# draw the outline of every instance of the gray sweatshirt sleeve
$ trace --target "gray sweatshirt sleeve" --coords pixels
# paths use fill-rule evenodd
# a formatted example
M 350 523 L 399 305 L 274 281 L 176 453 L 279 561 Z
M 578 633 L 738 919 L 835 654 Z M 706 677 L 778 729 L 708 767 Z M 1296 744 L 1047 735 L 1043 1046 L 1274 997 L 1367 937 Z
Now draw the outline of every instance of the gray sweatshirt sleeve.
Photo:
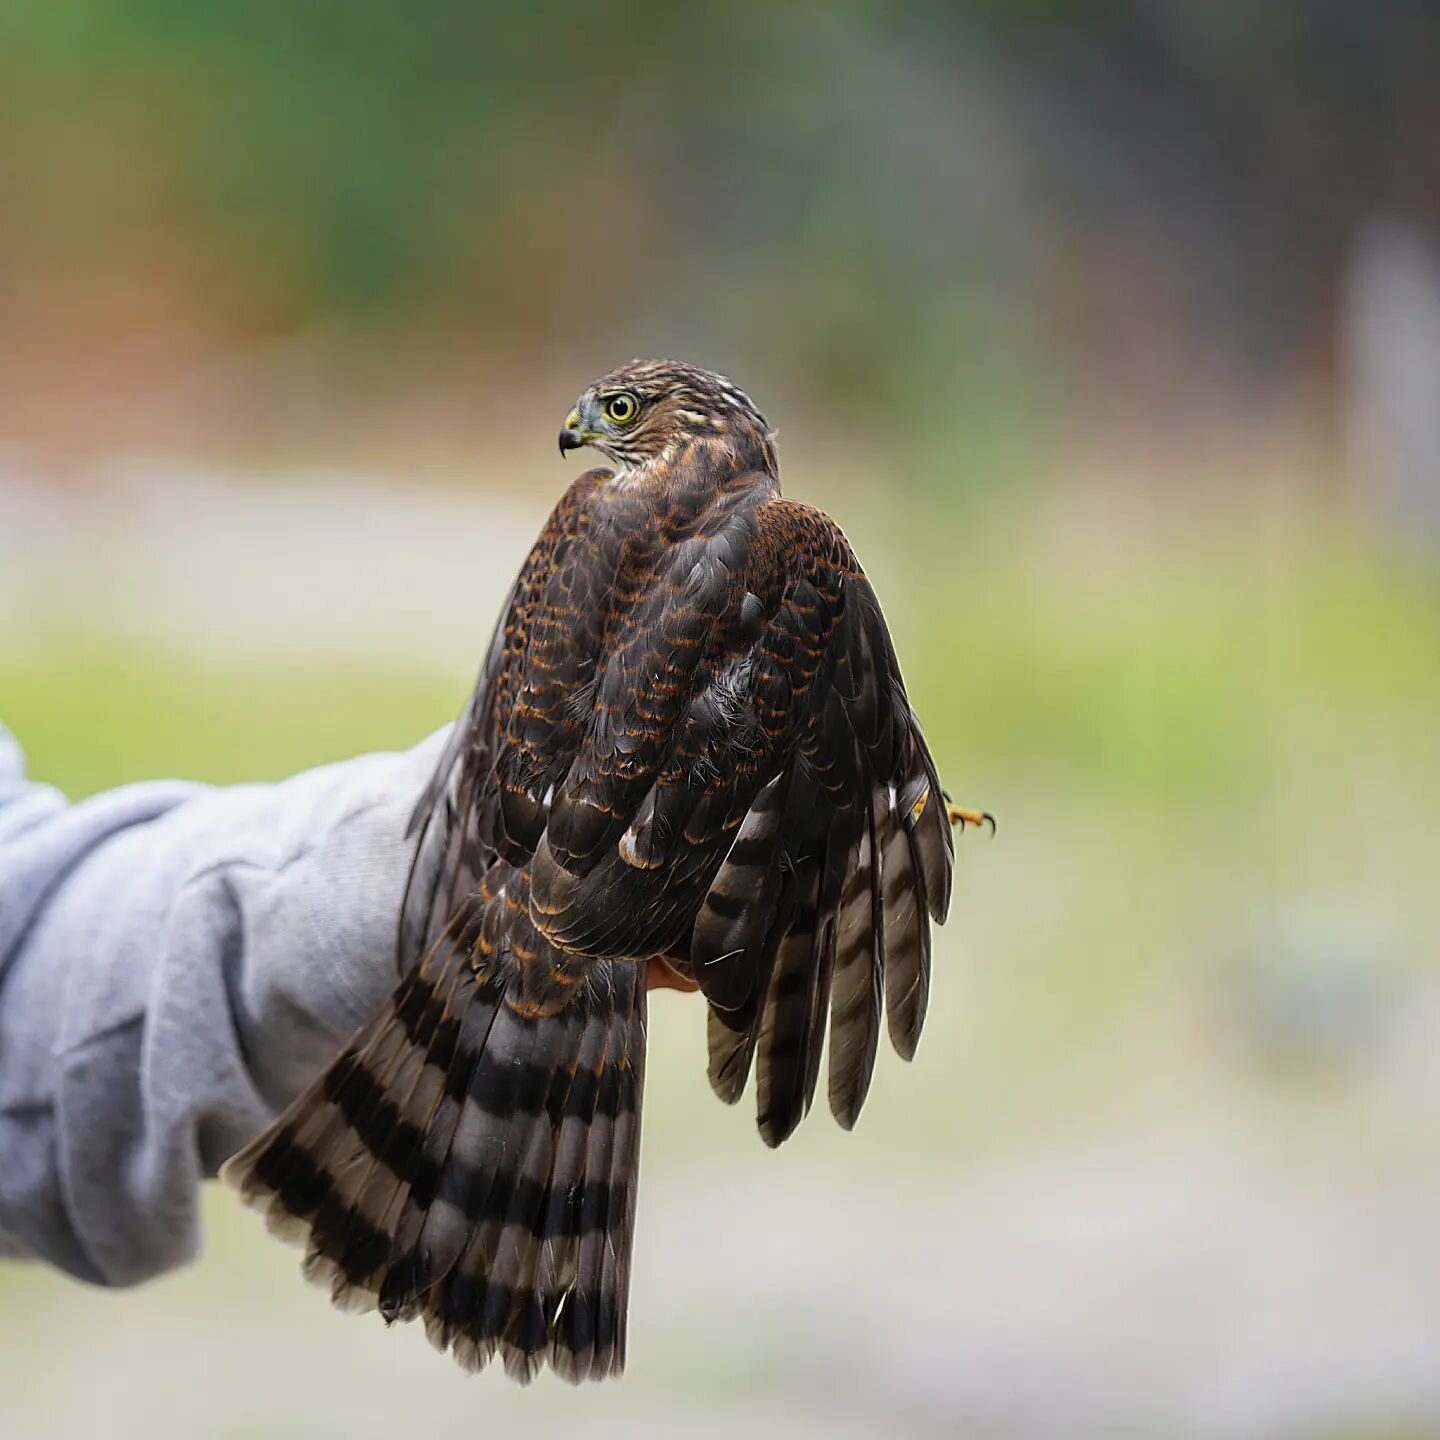
M 72 805 L 50 787 L 27 782 L 16 741 L 0 726 L 0 1255 L 41 1258 L 87 1280 L 112 1285 L 135 1283 L 191 1259 L 198 1249 L 198 1185 L 303 1088 L 394 984 L 394 927 L 411 854 L 403 833 L 411 810 L 437 761 L 444 733 L 405 754 L 373 754 L 298 775 L 279 784 L 215 788 L 175 782 L 137 784 Z

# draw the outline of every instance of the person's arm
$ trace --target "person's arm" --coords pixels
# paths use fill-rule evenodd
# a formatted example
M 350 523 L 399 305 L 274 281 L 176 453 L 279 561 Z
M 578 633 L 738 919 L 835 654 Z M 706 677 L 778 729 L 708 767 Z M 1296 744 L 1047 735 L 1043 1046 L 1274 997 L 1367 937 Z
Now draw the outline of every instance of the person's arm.
M 441 735 L 407 753 L 369 755 L 295 776 L 279 784 L 216 788 L 173 782 L 133 785 L 71 806 L 55 790 L 26 781 L 19 747 L 0 727 L 0 1254 L 34 1256 L 98 1284 L 131 1284 L 191 1259 L 198 1248 L 198 1185 L 299 1092 L 394 985 L 394 928 L 410 860 L 406 821 L 438 758 Z

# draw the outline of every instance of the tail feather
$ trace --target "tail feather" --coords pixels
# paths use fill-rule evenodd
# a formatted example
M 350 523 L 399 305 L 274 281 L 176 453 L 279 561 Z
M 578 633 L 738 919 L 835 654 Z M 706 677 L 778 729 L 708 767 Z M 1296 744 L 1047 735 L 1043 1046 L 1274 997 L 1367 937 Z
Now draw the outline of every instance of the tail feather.
M 638 1180 L 639 1127 L 646 1047 L 646 1015 L 642 988 L 639 1003 L 632 1012 L 623 1052 L 631 1058 L 622 1065 L 606 1211 L 604 1260 L 600 1289 L 607 1322 L 600 1330 L 607 1342 L 597 1348 L 594 1373 L 620 1373 L 626 1361 L 626 1328 L 630 1275 L 629 1256 L 609 1239 L 618 1230 L 629 1235 L 633 1230 Z
M 346 1309 L 379 1308 L 386 1321 L 421 1318 L 432 1341 L 470 1369 L 499 1356 L 512 1376 L 528 1381 L 546 1362 L 567 1379 L 601 1378 L 622 1369 L 645 1039 L 643 967 L 628 961 L 590 961 L 541 1004 L 506 949 L 478 962 L 473 948 L 449 940 L 434 949 L 320 1079 L 272 1127 L 226 1165 L 222 1173 L 283 1237 L 306 1245 L 305 1272 Z
M 490 1274 L 483 1317 L 486 1344 L 493 1342 L 509 1375 L 526 1383 L 540 1369 L 541 1357 L 537 1350 L 546 1335 L 541 1304 L 525 1281 L 538 1270 L 543 1221 L 548 1207 L 558 1145 L 557 1137 L 578 1070 L 575 1063 L 555 1070 L 545 1101 L 546 1124 L 534 1128 L 504 1215 L 503 1228 L 511 1243 L 501 1244 L 493 1233 L 477 1239 L 477 1247 L 495 1244 L 495 1261 Z M 570 1030 L 566 1037 L 566 1052 L 578 1057 L 583 1029 L 588 1017 L 588 1002 L 578 1001 L 562 1017 Z M 479 1248 L 477 1258 L 483 1258 L 485 1248 Z
M 502 1218 L 530 1130 L 543 1118 L 542 1099 L 560 1059 L 553 1051 L 560 1037 L 553 1021 L 547 1026 L 502 1005 L 496 1013 L 482 1049 L 476 1058 L 451 1143 L 449 1158 L 442 1167 L 417 1244 L 426 1261 L 429 1286 L 445 1284 L 467 1251 L 485 1237 L 487 1228 Z
M 371 1121 L 356 1136 L 358 1147 L 351 1163 L 365 1171 L 343 1228 L 348 1238 L 333 1263 L 346 1289 L 337 1292 L 332 1275 L 332 1299 L 348 1308 L 372 1309 L 380 1299 L 375 1273 L 385 1261 L 395 1241 L 377 1245 L 372 1235 L 393 1236 L 411 1196 L 413 1179 L 425 1159 L 427 1135 L 437 1123 L 444 1124 L 447 1079 L 454 1046 L 448 1037 L 459 1029 L 455 1026 L 443 1036 L 432 1033 L 427 1049 L 412 1039 L 406 1058 L 405 1073 L 413 1077 L 407 1087 L 398 1071 L 377 1088 L 377 1111 L 386 1093 L 396 1097 L 392 1109 L 384 1114 L 389 1126 Z M 456 965 L 448 972 L 443 987 L 438 986 L 424 1008 L 443 1017 L 459 1008 L 464 998 L 456 993 L 462 985 L 463 967 Z M 319 1226 L 308 1243 L 306 1263 L 320 1272 L 328 1256 Z M 488 1005 L 471 996 L 470 1005 L 492 1015 L 498 995 L 493 991 Z M 419 987 L 410 992 L 408 1009 L 412 1013 L 421 1006 Z M 410 1026 L 417 1035 L 423 1034 L 424 1016 Z M 444 1019 L 434 1021 L 437 1032 Z
M 378 1228 L 389 1238 L 387 1261 L 376 1288 L 378 1307 L 387 1323 L 412 1320 L 421 1314 L 425 1295 L 433 1281 L 437 1256 L 422 1246 L 422 1237 L 454 1150 L 458 1127 L 479 1063 L 503 1001 L 505 985 L 496 978 L 470 987 L 467 982 L 468 963 L 457 961 L 459 996 L 452 1000 L 446 1038 L 436 1049 L 434 1067 L 441 1077 L 440 1094 L 428 1112 L 414 1111 L 414 1127 L 403 1149 L 393 1156 L 390 1167 L 402 1178 Z
M 550 1364 L 564 1377 L 575 1382 L 589 1377 L 594 1362 L 601 1321 L 601 1274 L 609 1198 L 609 1187 L 619 1093 L 618 1073 L 612 1061 L 611 1049 L 617 1037 L 608 1031 L 594 1113 L 586 1137 L 585 1174 L 593 1180 L 584 1186 L 579 1202 L 579 1239 L 572 1280 L 559 1301 Z
M 493 1357 L 533 1274 L 534 1220 L 542 1205 L 553 1153 L 553 1096 L 567 1088 L 574 1075 L 573 1061 L 545 1071 L 536 1057 L 544 1030 L 550 1031 L 544 1042 L 574 1040 L 567 1014 L 544 1021 L 518 1018 L 507 1012 L 498 1017 L 486 1053 L 512 1080 L 488 1087 L 485 1108 L 468 1101 L 462 1122 L 467 1139 L 457 1130 L 457 1146 L 494 1153 L 493 1167 L 462 1177 L 451 1192 L 461 1247 L 443 1271 L 436 1266 L 433 1283 L 438 1291 L 431 1336 L 443 1349 L 447 1344 L 464 1367 L 478 1370 Z
M 355 1125 L 372 1126 L 375 1108 L 369 1075 L 390 1076 L 407 1048 L 404 1030 L 393 1021 L 420 980 L 414 976 L 393 994 L 381 1019 L 334 1063 L 317 1088 L 316 1102 L 305 1109 L 294 1107 L 267 1133 L 271 1141 L 246 1170 L 234 1172 L 241 1185 L 243 1198 L 264 1213 L 268 1229 L 288 1243 L 305 1243 L 313 1227 L 304 1218 L 323 1215 L 332 1224 L 350 1208 L 343 1189 L 356 1159 L 369 1151 L 355 1133 Z M 314 1156 L 330 1152 L 344 1154 L 351 1163 L 339 1173 L 317 1166 Z M 355 1062 L 363 1058 L 364 1070 Z

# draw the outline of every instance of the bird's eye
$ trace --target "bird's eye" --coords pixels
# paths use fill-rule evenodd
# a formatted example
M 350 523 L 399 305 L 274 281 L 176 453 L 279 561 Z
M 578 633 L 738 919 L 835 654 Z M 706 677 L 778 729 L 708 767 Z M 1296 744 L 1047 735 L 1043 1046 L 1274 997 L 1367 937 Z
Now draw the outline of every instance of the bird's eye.
M 640 407 L 637 398 L 628 392 L 620 392 L 609 397 L 604 403 L 604 413 L 607 419 L 616 424 L 625 425 L 634 420 Z

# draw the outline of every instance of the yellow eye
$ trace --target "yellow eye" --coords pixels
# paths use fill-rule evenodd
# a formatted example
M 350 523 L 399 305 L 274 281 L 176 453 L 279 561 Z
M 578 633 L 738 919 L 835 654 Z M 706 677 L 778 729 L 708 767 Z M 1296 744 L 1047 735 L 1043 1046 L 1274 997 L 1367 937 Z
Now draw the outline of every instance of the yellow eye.
M 634 420 L 640 407 L 637 398 L 628 392 L 619 392 L 605 400 L 603 410 L 606 418 L 615 424 L 624 425 Z

